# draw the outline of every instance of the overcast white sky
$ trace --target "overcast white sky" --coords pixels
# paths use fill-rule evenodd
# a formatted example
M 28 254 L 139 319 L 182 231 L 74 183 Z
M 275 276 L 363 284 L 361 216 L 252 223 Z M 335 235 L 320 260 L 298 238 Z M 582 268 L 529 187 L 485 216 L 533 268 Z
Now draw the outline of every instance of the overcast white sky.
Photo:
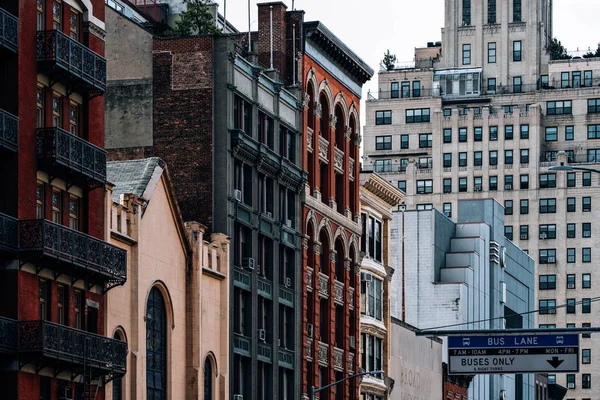
M 305 21 L 320 20 L 324 24 L 377 72 L 379 63 L 386 49 L 397 55 L 398 61 L 412 61 L 415 47 L 425 46 L 427 42 L 441 40 L 441 31 L 444 15 L 444 0 L 301 0 L 294 0 L 294 9 L 305 11 Z M 595 48 L 600 41 L 600 25 L 597 21 L 600 14 L 600 0 L 554 0 L 554 36 L 558 38 L 569 51 L 579 49 Z M 227 19 L 242 31 L 247 31 L 247 20 L 248 0 L 227 0 Z M 268 0 L 251 0 L 251 12 L 252 30 L 256 30 L 257 4 Z M 363 87 L 363 100 L 369 89 L 375 92 L 377 75 Z M 223 14 L 223 0 L 218 0 L 219 12 Z M 283 0 L 291 11 L 292 0 Z

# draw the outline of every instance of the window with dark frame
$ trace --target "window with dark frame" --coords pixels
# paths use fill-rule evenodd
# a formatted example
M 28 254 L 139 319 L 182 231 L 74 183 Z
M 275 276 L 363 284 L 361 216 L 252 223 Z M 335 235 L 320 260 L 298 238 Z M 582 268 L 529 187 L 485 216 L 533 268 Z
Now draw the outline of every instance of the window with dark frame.
M 409 136 L 408 134 L 404 134 L 400 136 L 401 141 L 401 145 L 400 148 L 403 149 L 408 149 L 409 147 Z
M 399 83 L 397 82 L 392 82 L 391 81 L 390 96 L 392 99 L 399 98 Z
M 496 22 L 496 0 L 488 0 L 488 16 L 487 23 L 490 24 L 495 24 Z
M 522 61 L 522 41 L 518 40 L 520 41 L 513 41 L 513 60 L 514 62 L 518 62 Z
M 392 148 L 392 138 L 391 134 L 386 136 L 376 136 L 376 150 L 391 150 Z
M 522 4 L 521 0 L 513 0 L 513 22 L 522 22 Z
M 465 26 L 470 26 L 471 24 L 471 0 L 463 0 L 462 5 L 462 25 Z
M 513 200 L 505 200 L 504 203 L 504 214 L 507 215 L 513 215 Z
M 451 143 L 452 141 L 452 129 L 450 128 L 444 128 L 443 131 L 443 143 Z
M 462 47 L 462 64 L 465 65 L 470 65 L 471 63 L 471 45 L 469 44 L 463 44 Z
M 539 278 L 539 285 L 538 283 L 539 290 L 555 290 L 556 288 L 556 275 L 540 275 Z
M 496 63 L 496 42 L 489 42 L 488 45 L 488 63 Z
M 384 110 L 382 111 L 376 111 L 376 125 L 387 125 L 392 124 L 392 111 L 390 110 Z
M 521 199 L 523 200 L 520 200 L 520 213 L 521 215 L 525 215 L 529 214 L 529 200 L 525 199 Z

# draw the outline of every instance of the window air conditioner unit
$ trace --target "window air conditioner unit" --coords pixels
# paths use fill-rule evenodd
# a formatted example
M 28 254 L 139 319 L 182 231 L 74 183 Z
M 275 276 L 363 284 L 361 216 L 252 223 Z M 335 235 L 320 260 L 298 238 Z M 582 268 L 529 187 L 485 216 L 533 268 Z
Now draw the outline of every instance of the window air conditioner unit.
M 255 260 L 252 258 L 244 258 L 242 261 L 242 266 L 244 269 L 253 270 L 254 270 L 255 266 Z
M 271 212 L 266 212 L 266 216 L 271 219 L 273 218 L 273 216 Z
M 292 221 L 288 219 L 287 221 L 286 219 L 286 225 L 288 228 L 292 228 Z
M 307 326 L 307 336 L 310 338 L 312 338 L 314 333 L 314 328 L 312 324 L 308 323 Z
M 259 329 L 258 332 L 259 336 L 259 340 L 263 342 L 267 341 L 266 340 L 266 331 L 263 329 Z
M 286 287 L 290 288 L 291 286 L 291 278 L 286 278 L 285 285 Z
M 356 347 L 356 337 L 354 336 L 350 336 L 349 339 L 349 345 L 351 349 L 355 349 Z
M 505 186 L 505 190 L 512 190 L 512 184 L 506 184 Z
M 527 240 L 528 236 L 525 234 L 521 234 L 520 237 L 521 240 Z
M 372 280 L 372 275 L 368 273 L 362 273 L 361 276 L 361 280 L 367 282 L 371 282 Z
M 547 239 L 547 234 L 545 233 L 541 233 L 540 235 L 540 239 L 545 240 L 543 239 Z
M 575 387 L 575 383 L 568 383 L 567 386 L 568 389 L 574 389 Z
M 234 196 L 235 200 L 241 202 L 242 200 L 242 194 L 241 190 L 236 190 L 238 189 L 234 190 Z
M 555 257 L 548 257 L 547 262 L 550 263 L 555 263 L 556 261 Z
M 568 289 L 575 289 L 575 283 L 568 283 L 567 286 Z
M 482 191 L 482 186 L 480 185 L 475 185 L 474 189 L 477 193 L 478 192 Z
M 62 392 L 59 395 L 59 400 L 73 400 L 73 388 L 69 387 L 64 387 Z
M 243 395 L 238 394 L 234 394 L 233 396 L 233 400 L 243 400 Z

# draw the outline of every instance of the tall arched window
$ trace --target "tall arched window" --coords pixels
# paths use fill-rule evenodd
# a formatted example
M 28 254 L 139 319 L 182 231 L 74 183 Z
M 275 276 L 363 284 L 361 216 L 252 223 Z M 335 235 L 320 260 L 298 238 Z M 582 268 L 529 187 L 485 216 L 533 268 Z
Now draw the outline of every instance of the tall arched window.
M 117 377 L 112 382 L 112 400 L 122 400 L 123 396 L 123 377 Z M 125 341 L 125 337 L 123 333 L 118 329 L 114 334 L 113 338 L 120 341 Z
M 147 303 L 146 318 L 146 350 L 147 362 L 146 366 L 147 386 L 147 399 L 160 400 L 166 400 L 166 369 L 167 327 L 165 303 L 162 295 L 156 287 L 151 290 Z
M 204 400 L 213 400 L 213 377 L 212 364 L 209 358 L 210 357 L 206 357 L 204 367 Z

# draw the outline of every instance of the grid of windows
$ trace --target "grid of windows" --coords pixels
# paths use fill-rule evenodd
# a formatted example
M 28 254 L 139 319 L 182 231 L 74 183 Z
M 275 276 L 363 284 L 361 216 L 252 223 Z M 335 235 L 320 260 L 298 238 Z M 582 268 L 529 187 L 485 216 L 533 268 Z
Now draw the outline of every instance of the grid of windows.
M 539 290 L 555 290 L 556 288 L 556 275 L 540 275 L 539 278 Z
M 406 123 L 411 123 L 430 122 L 430 108 L 425 108 L 423 109 L 407 109 L 405 113 L 406 117 Z M 390 117 L 390 124 L 391 122 L 391 115 Z
M 557 115 L 572 114 L 572 100 L 566 100 L 562 101 L 547 101 L 547 115 Z

